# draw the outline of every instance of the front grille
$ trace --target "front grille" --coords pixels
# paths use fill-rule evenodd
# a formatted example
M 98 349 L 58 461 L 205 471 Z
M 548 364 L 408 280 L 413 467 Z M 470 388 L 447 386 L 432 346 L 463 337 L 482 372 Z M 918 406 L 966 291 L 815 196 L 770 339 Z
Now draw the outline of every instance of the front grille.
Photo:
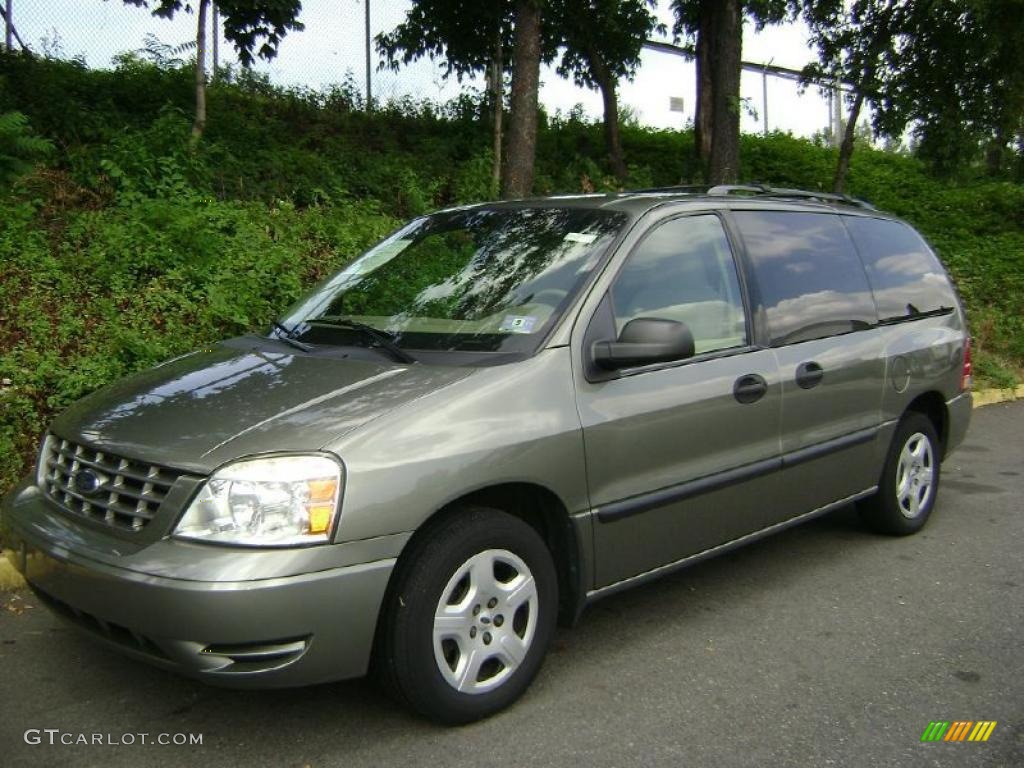
M 50 435 L 47 439 L 40 460 L 41 464 L 39 476 L 42 489 L 50 498 L 70 513 L 123 530 L 140 532 L 155 515 L 163 500 L 180 473 L 166 468 L 124 458 Z

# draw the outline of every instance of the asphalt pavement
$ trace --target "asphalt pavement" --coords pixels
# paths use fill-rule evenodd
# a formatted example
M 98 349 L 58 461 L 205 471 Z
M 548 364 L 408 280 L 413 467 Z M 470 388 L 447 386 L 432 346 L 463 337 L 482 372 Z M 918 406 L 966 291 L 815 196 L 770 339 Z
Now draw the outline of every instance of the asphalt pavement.
M 606 599 L 587 610 L 577 628 L 561 630 L 549 659 L 529 693 L 510 710 L 481 723 L 453 730 L 426 723 L 396 706 L 366 680 L 289 691 L 243 692 L 216 689 L 119 657 L 67 628 L 25 593 L 0 594 L 0 766 L 18 766 L 364 766 L 759 766 L 1024 766 L 1024 402 L 977 409 L 968 441 L 945 462 L 940 501 L 927 528 L 913 538 L 893 539 L 867 533 L 849 508 L 647 586 Z M 920 742 L 930 721 L 997 721 L 988 742 Z M 201 746 L 141 744 L 143 733 L 150 742 L 165 734 L 201 735 Z M 94 736 L 119 744 L 60 744 Z

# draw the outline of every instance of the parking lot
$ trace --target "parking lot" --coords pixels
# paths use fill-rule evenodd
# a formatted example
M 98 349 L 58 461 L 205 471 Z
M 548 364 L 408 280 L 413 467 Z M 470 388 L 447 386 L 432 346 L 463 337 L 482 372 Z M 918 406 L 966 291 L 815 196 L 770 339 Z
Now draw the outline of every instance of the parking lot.
M 627 765 L 714 766 L 1024 765 L 1024 513 L 1024 402 L 977 409 L 968 442 L 945 463 L 941 501 L 927 529 L 913 538 L 893 539 L 865 533 L 851 508 L 591 607 L 576 628 L 561 630 L 545 668 L 529 693 L 510 711 L 460 730 L 432 726 L 400 710 L 365 680 L 276 693 L 217 690 L 122 658 L 92 644 L 39 607 L 26 593 L 0 595 L 0 763 L 6 766 L 272 765 L 291 766 L 622 766 Z M 998 721 L 987 743 L 920 743 L 923 730 L 933 720 Z M 120 741 L 125 734 L 202 734 L 202 746 L 127 745 L 60 745 L 96 733 Z M 60 729 L 53 746 L 43 729 Z

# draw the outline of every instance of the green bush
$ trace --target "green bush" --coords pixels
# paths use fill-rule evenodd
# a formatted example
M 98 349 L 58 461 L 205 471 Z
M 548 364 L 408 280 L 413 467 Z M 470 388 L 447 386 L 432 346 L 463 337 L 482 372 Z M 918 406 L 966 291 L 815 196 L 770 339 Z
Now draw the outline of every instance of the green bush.
M 0 113 L 0 184 L 6 184 L 31 169 L 34 163 L 44 159 L 52 153 L 53 147 L 51 142 L 34 134 L 25 115 L 17 111 Z
M 0 377 L 11 382 L 0 391 L 0 489 L 9 487 L 26 466 L 51 415 L 96 388 L 129 373 L 225 337 L 265 327 L 309 285 L 352 258 L 392 229 L 396 222 L 371 203 L 343 203 L 297 209 L 289 203 L 154 200 L 70 213 L 56 232 L 45 228 L 45 208 L 25 201 L 8 209 L 0 220 Z

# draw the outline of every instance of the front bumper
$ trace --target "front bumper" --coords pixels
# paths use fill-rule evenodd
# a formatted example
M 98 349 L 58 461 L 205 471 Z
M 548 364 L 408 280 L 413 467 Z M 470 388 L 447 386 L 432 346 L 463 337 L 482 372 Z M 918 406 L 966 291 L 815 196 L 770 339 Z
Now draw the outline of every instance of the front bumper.
M 380 607 L 396 557 L 407 537 L 383 537 L 373 544 L 336 545 L 270 551 L 250 551 L 165 540 L 133 552 L 118 545 L 105 552 L 96 545 L 102 534 L 66 517 L 32 485 L 25 484 L 5 499 L 1 509 L 8 529 L 14 564 L 45 604 L 104 643 L 128 655 L 215 684 L 234 687 L 273 687 L 296 686 L 360 676 L 367 670 Z M 383 555 L 366 562 L 349 562 L 354 556 Z M 168 574 L 177 561 L 183 579 Z

